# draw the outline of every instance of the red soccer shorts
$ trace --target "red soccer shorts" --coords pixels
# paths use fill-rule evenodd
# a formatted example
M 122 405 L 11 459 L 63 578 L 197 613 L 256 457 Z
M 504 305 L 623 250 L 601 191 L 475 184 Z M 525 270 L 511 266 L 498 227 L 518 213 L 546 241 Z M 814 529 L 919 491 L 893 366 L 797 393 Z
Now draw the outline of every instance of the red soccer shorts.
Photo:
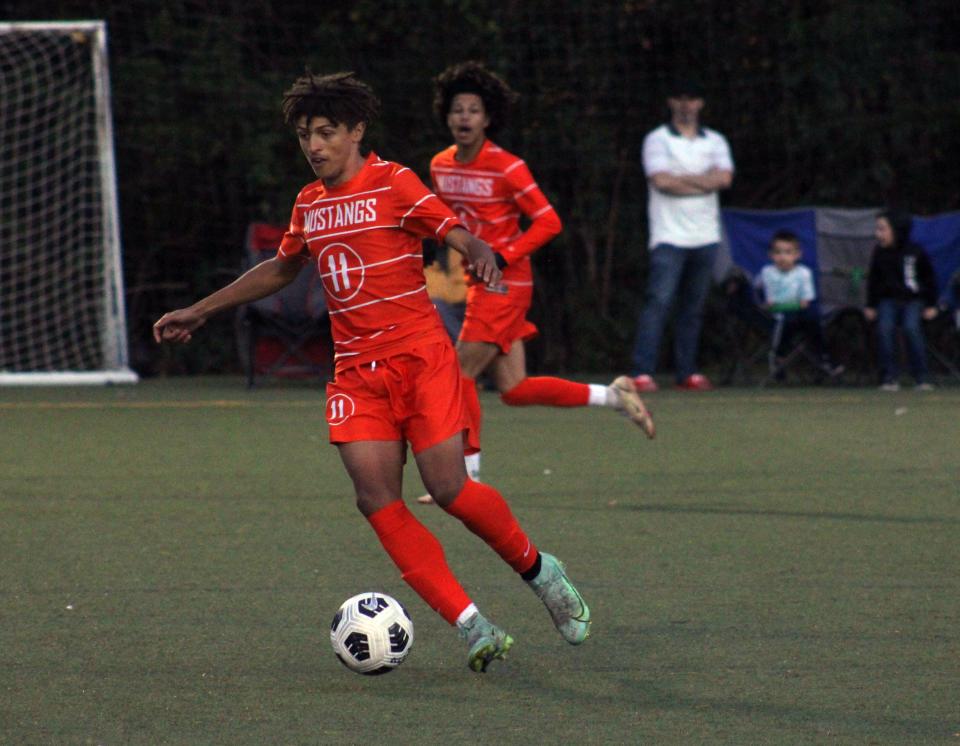
M 335 381 L 327 384 L 326 412 L 330 442 L 334 444 L 359 441 L 408 441 L 416 454 L 447 439 L 457 433 L 465 431 L 465 449 L 475 451 L 479 449 L 479 440 L 468 417 L 463 403 L 462 376 L 454 349 L 447 340 L 427 344 L 382 360 L 345 369 L 338 373 Z
M 496 344 L 504 355 L 509 352 L 514 342 L 521 340 L 525 341 L 534 338 L 538 333 L 537 327 L 525 318 L 530 306 L 531 294 L 530 289 L 507 286 L 508 292 L 503 294 L 482 286 L 474 285 L 469 290 L 464 319 L 459 338 L 462 342 L 483 342 Z

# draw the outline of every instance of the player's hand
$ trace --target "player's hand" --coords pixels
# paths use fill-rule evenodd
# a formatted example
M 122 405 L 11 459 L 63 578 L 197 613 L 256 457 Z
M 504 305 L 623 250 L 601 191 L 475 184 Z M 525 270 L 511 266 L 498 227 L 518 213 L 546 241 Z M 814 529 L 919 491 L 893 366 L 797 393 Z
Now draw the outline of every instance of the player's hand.
M 866 320 L 870 322 L 875 321 L 877 317 L 877 313 L 875 309 L 870 307 L 865 307 L 863 310 L 863 314 Z
M 464 256 L 467 260 L 467 269 L 475 281 L 484 283 L 491 287 L 496 285 L 500 282 L 502 274 L 497 262 L 496 255 L 488 244 L 482 240 L 475 237 L 459 225 L 450 230 L 445 238 L 445 242 Z
M 922 315 L 923 319 L 929 321 L 935 319 L 939 312 L 937 307 L 928 307 L 923 310 Z
M 193 331 L 200 327 L 206 321 L 200 315 L 188 309 L 179 309 L 163 315 L 153 326 L 153 335 L 156 343 L 167 342 L 186 343 L 191 340 Z
M 491 286 L 497 285 L 500 281 L 502 277 L 502 272 L 498 267 L 491 251 L 489 257 L 485 256 L 478 258 L 469 268 L 474 277 L 479 281 Z

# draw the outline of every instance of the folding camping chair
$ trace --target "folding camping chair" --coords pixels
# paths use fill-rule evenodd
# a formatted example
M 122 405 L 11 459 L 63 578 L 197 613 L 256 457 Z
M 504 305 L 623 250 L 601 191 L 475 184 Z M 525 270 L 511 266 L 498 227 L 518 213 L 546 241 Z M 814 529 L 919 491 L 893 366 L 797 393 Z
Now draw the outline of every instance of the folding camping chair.
M 797 236 L 801 249 L 801 260 L 817 277 L 817 297 L 822 311 L 826 313 L 828 301 L 820 282 L 822 266 L 818 254 L 819 233 L 815 210 L 807 208 L 767 211 L 741 210 L 726 208 L 722 211 L 723 231 L 718 263 L 727 300 L 726 326 L 729 349 L 734 355 L 725 380 L 731 382 L 738 377 L 750 382 L 757 367 L 765 361 L 766 374 L 760 383 L 765 384 L 780 377 L 789 368 L 796 368 L 796 373 L 819 380 L 823 377 L 819 357 L 798 332 L 792 339 L 792 344 L 783 356 L 776 356 L 777 319 L 763 308 L 752 278 L 759 277 L 762 267 L 768 263 L 770 242 L 778 231 L 787 230 Z
M 816 352 L 803 328 L 791 328 L 792 321 L 787 314 L 770 312 L 762 307 L 762 292 L 742 268 L 734 267 L 722 284 L 727 297 L 727 337 L 734 353 L 732 366 L 725 377 L 725 382 L 729 383 L 739 376 L 748 382 L 752 380 L 753 371 L 763 360 L 766 364 L 766 373 L 758 385 L 765 386 L 775 381 L 784 381 L 789 370 L 811 378 L 817 383 L 838 379 L 841 371 L 833 372 L 825 369 L 820 355 Z M 785 334 L 791 334 L 788 348 L 778 354 Z M 826 327 L 828 318 L 821 322 Z M 802 363 L 806 371 L 799 368 Z
M 254 387 L 258 377 L 281 377 L 288 378 L 329 377 L 332 357 L 328 318 L 322 284 L 315 265 L 309 263 L 289 286 L 277 293 L 239 308 L 236 317 L 237 344 L 249 387 Z M 275 255 L 286 228 L 255 222 L 248 227 L 245 251 L 245 267 L 249 268 Z

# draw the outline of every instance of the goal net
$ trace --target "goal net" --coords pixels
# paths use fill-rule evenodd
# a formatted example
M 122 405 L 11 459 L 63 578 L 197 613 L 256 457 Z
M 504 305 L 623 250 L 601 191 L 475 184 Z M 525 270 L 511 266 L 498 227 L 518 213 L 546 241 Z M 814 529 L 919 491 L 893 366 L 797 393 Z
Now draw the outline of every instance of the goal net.
M 121 265 L 105 25 L 102 21 L 69 23 L 0 23 L 0 384 L 134 383 L 138 376 L 129 369 Z

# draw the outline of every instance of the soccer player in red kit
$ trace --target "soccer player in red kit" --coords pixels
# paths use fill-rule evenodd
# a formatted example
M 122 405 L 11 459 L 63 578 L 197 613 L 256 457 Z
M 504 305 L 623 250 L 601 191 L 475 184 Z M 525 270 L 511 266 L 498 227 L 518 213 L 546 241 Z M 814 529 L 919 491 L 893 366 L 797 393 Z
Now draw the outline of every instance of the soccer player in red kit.
M 593 405 L 613 407 L 627 414 L 651 439 L 655 434 L 653 422 L 629 376 L 619 376 L 609 385 L 579 383 L 554 377 L 527 377 L 524 342 L 537 334 L 537 328 L 525 318 L 532 302 L 533 280 L 530 256 L 561 231 L 561 223 L 557 213 L 541 191 L 524 161 L 495 144 L 488 136 L 497 132 L 516 93 L 499 77 L 477 62 L 466 62 L 448 67 L 435 80 L 435 114 L 453 135 L 454 143 L 433 157 L 430 168 L 434 190 L 471 233 L 490 244 L 503 275 L 499 283 L 472 283 L 468 291 L 465 317 L 457 345 L 459 362 L 469 380 L 466 389 L 474 416 L 480 417 L 473 378 L 489 369 L 504 403 L 514 406 L 539 405 L 569 407 Z M 479 454 L 468 458 L 468 471 L 475 477 L 479 468 Z M 530 222 L 525 231 L 519 224 L 523 216 Z M 428 495 L 420 502 L 431 502 Z
M 546 606 L 562 636 L 571 644 L 583 643 L 589 633 L 590 611 L 554 556 L 537 551 L 496 488 L 467 479 L 462 453 L 475 445 L 464 410 L 461 374 L 451 342 L 426 294 L 420 240 L 429 236 L 461 252 L 478 283 L 496 284 L 502 276 L 489 246 L 465 230 L 456 217 L 408 168 L 359 151 L 363 137 L 380 104 L 370 88 L 351 73 L 318 76 L 307 73 L 284 94 L 283 109 L 286 122 L 295 129 L 302 151 L 318 179 L 304 187 L 296 199 L 290 224 L 275 258 L 255 266 L 230 284 L 186 308 L 167 313 L 153 325 L 156 341 L 187 342 L 212 314 L 270 295 L 291 283 L 307 262 L 317 262 L 326 294 L 335 348 L 335 380 L 327 386 L 326 412 L 331 442 L 336 445 L 354 486 L 358 506 L 407 583 L 467 641 L 469 668 L 483 672 L 491 661 L 504 657 L 514 640 L 482 616 L 448 566 L 439 540 L 409 512 L 401 496 L 402 474 L 408 442 L 423 480 L 439 505 L 487 543 L 529 584 Z

